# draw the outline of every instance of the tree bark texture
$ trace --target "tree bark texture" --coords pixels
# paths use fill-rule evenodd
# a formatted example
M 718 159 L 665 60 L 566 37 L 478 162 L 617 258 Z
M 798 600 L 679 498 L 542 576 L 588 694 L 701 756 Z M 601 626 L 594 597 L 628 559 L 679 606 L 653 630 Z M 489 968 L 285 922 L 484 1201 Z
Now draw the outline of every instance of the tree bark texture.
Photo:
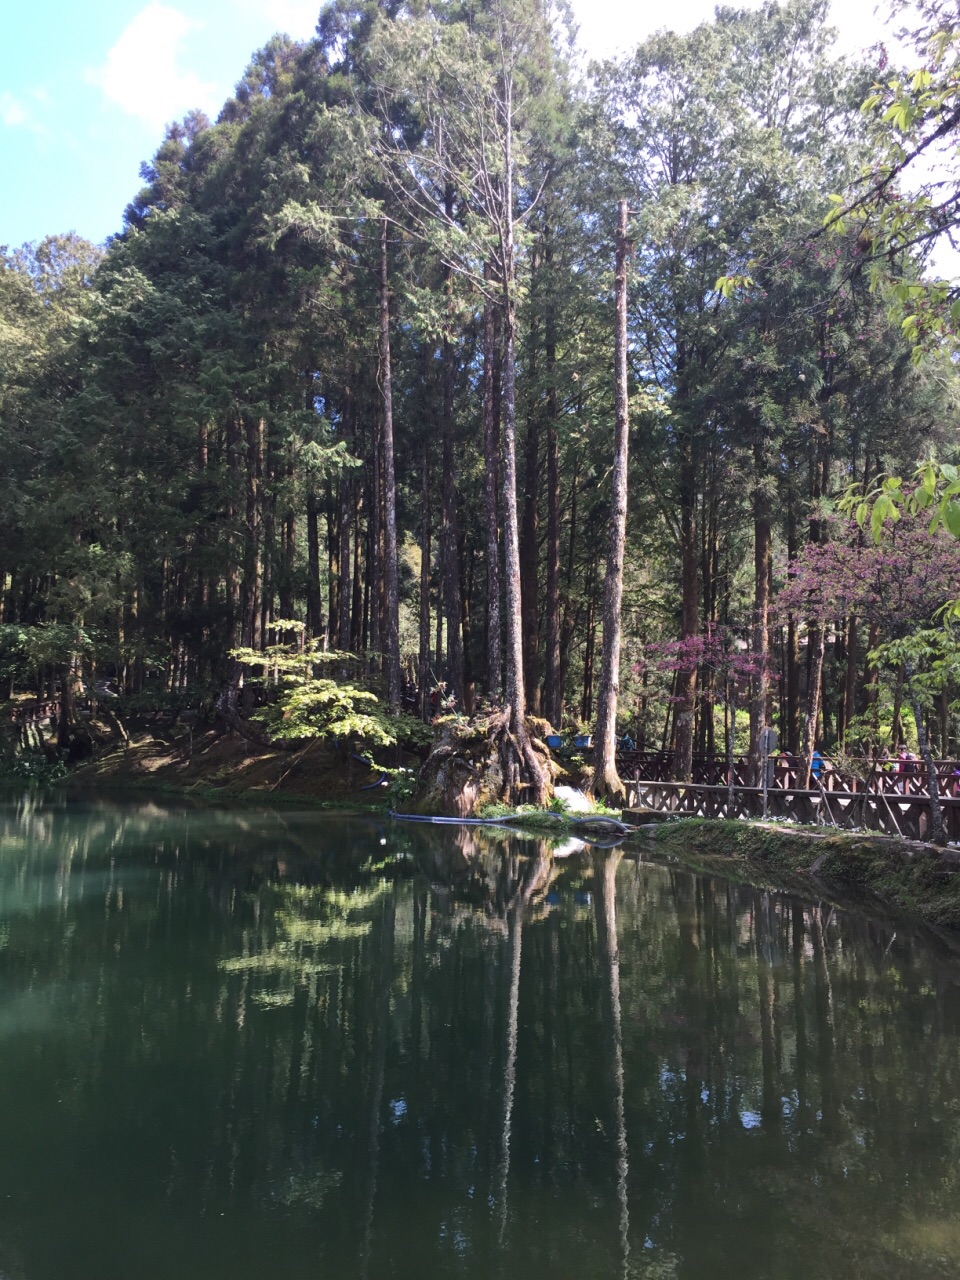
M 396 514 L 396 487 L 394 449 L 389 300 L 388 223 L 384 218 L 381 229 L 380 282 L 380 377 L 382 400 L 381 440 L 383 456 L 384 501 L 385 601 L 385 640 L 388 701 L 392 707 L 399 708 L 401 697 L 400 674 L 399 606 L 398 560 Z
M 488 299 L 484 311 L 483 354 L 483 406 L 482 410 L 485 466 L 485 519 L 487 587 L 487 647 L 486 676 L 487 696 L 492 703 L 500 703 L 503 694 L 501 627 L 501 594 L 500 571 L 498 489 L 499 466 L 498 461 L 499 435 L 495 399 L 495 370 L 496 352 L 494 303 Z M 490 269 L 487 265 L 484 278 L 490 279 Z
M 502 507 L 504 535 L 506 626 L 506 696 L 511 715 L 510 728 L 517 745 L 517 753 L 526 768 L 534 804 L 543 805 L 548 791 L 547 779 L 530 742 L 525 723 L 526 702 L 524 684 L 516 462 L 516 384 L 515 363 L 516 317 L 513 211 L 513 170 L 512 137 L 513 121 L 512 84 L 507 76 L 504 88 L 504 136 L 503 323 L 504 337 L 502 406 L 503 410 Z
M 627 201 L 619 202 L 615 270 L 615 430 L 611 484 L 611 502 L 602 622 L 603 638 L 597 712 L 592 788 L 595 794 L 618 799 L 623 797 L 624 789 L 616 769 L 616 741 L 621 641 L 621 620 L 626 529 L 629 433 L 627 359 L 627 259 L 629 248 L 627 237 Z

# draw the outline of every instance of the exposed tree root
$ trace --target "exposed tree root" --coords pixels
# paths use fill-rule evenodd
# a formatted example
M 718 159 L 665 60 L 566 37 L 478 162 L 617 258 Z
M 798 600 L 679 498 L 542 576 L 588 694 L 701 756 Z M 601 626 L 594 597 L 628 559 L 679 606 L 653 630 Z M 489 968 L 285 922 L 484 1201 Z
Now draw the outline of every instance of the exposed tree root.
M 512 805 L 522 801 L 544 805 L 551 795 L 555 768 L 545 745 L 532 735 L 528 725 L 512 726 L 510 709 L 503 708 L 471 719 L 456 717 L 442 723 L 440 737 L 420 771 L 413 809 L 417 812 L 463 817 L 473 816 L 482 805 L 498 802 Z

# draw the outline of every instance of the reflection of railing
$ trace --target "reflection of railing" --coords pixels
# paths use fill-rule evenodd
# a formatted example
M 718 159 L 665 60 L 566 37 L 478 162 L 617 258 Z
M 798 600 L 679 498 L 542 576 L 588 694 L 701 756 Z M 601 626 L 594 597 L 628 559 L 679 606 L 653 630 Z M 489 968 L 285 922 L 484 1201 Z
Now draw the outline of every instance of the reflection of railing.
M 842 771 L 826 760 L 819 783 L 828 792 L 894 794 L 922 797 L 928 794 L 925 762 L 921 760 L 879 762 L 869 759 L 850 759 L 851 771 Z M 672 754 L 622 751 L 617 754 L 618 769 L 623 780 L 651 782 L 674 782 Z M 727 761 L 719 757 L 693 757 L 691 783 L 702 786 L 727 786 L 729 781 Z M 772 787 L 784 790 L 801 789 L 803 763 L 791 763 L 781 756 L 773 759 Z M 933 762 L 937 773 L 939 794 L 945 798 L 960 794 L 960 767 L 956 761 L 937 760 Z M 756 783 L 755 768 L 745 757 L 736 757 L 733 762 L 733 786 L 750 787 Z
M 788 819 L 805 824 L 824 824 L 844 829 L 861 828 L 911 839 L 926 840 L 931 826 L 929 798 L 912 794 L 818 789 L 770 788 L 767 795 L 767 812 L 771 819 Z M 763 794 L 760 788 L 735 785 L 731 807 L 729 787 L 669 782 L 633 781 L 626 783 L 629 808 L 651 809 L 658 812 L 707 818 L 755 818 L 763 815 Z M 941 803 L 949 841 L 960 841 L 960 798 L 945 798 Z

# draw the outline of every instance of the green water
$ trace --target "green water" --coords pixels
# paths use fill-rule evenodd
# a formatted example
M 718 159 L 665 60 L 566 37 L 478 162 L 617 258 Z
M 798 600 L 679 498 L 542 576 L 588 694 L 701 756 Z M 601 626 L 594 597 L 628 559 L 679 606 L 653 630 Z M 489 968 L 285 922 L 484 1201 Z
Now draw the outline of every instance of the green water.
M 188 810 L 163 804 L 9 800 L 0 807 L 0 1277 L 4 1280 L 175 1280 L 430 1277 L 557 1279 L 957 1276 L 960 1267 L 960 965 L 946 949 L 906 928 L 613 852 L 551 850 L 544 841 L 313 814 Z

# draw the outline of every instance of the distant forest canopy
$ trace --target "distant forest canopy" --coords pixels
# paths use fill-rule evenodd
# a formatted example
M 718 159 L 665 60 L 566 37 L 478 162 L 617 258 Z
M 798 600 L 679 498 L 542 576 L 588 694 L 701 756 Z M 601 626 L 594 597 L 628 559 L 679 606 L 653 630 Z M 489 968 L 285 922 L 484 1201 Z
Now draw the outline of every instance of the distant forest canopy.
M 4 697 L 62 689 L 65 704 L 100 680 L 141 705 L 209 705 L 239 677 L 236 654 L 286 642 L 353 654 L 353 676 L 424 717 L 515 700 L 556 727 L 590 726 L 596 716 L 614 453 L 614 278 L 619 200 L 628 201 L 627 352 L 630 419 L 618 728 L 642 748 L 674 750 L 678 777 L 689 776 L 693 755 L 725 751 L 727 725 L 744 751 L 770 723 L 797 754 L 820 742 L 857 755 L 915 732 L 901 712 L 916 703 L 941 755 L 957 753 L 956 658 L 942 640 L 908 653 L 904 639 L 935 628 L 937 606 L 960 589 L 955 541 L 906 514 L 880 549 L 835 507 L 847 487 L 956 457 L 958 400 L 948 293 L 920 298 L 927 237 L 890 218 L 900 179 L 889 173 L 890 121 L 862 104 L 892 70 L 833 57 L 825 0 L 792 0 L 750 12 L 727 7 L 688 35 L 656 34 L 628 56 L 581 74 L 563 17 L 533 0 L 337 0 L 322 10 L 314 40 L 273 39 L 256 55 L 214 124 L 198 112 L 171 126 L 104 251 L 67 234 L 3 253 L 0 275 L 0 674 Z M 867 173 L 877 218 L 864 203 L 824 225 Z M 919 565 L 926 590 L 900 591 Z

